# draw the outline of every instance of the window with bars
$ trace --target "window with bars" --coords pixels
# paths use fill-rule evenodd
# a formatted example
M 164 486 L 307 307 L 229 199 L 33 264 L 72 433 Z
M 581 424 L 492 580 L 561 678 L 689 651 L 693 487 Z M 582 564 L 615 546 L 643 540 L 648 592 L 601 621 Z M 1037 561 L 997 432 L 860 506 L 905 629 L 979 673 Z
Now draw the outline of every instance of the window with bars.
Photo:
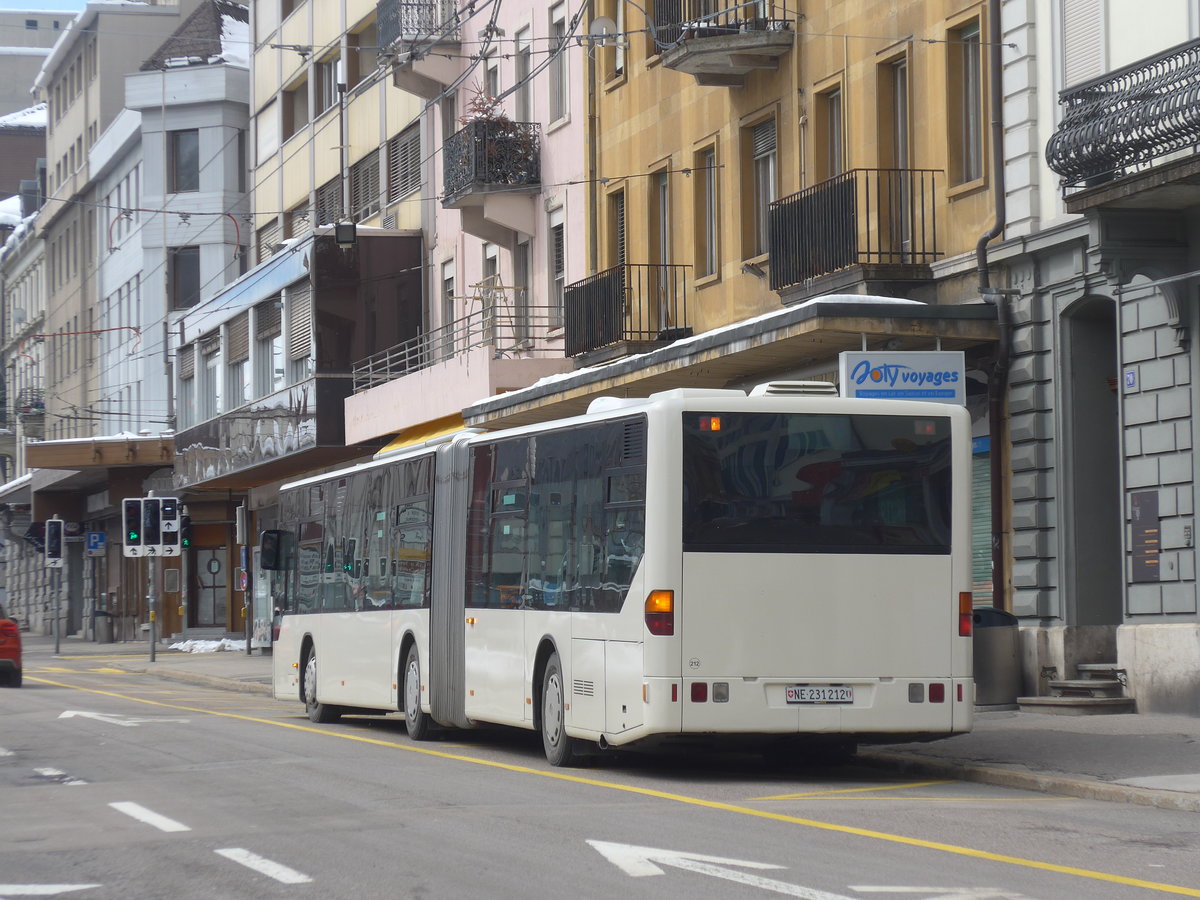
M 414 124 L 390 140 L 387 145 L 388 159 L 388 202 L 395 202 L 419 189 L 421 182 L 421 149 L 419 124 Z
M 350 170 L 351 206 L 354 221 L 362 221 L 378 213 L 380 209 L 380 190 L 379 153 L 378 148 L 353 165 Z

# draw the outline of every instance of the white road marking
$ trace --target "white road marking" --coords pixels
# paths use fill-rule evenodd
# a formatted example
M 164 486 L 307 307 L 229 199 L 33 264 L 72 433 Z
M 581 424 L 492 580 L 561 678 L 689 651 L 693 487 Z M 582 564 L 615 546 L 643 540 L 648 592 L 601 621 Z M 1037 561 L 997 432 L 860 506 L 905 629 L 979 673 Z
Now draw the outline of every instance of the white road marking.
M 4 748 L 0 748 L 0 757 L 14 756 L 16 754 L 12 751 L 8 750 Z
M 133 802 L 114 802 L 109 804 L 112 808 L 146 824 L 153 826 L 165 832 L 182 832 L 192 830 L 188 826 L 154 812 Z
M 69 710 L 62 713 L 59 718 L 83 717 L 119 726 L 132 727 L 149 723 L 153 724 L 164 723 L 188 724 L 190 720 L 179 718 L 151 718 L 126 716 L 85 711 L 75 711 Z
M 243 848 L 216 849 L 216 853 L 260 873 L 285 884 L 298 884 L 311 882 L 312 878 L 288 867 L 253 853 Z
M 24 885 L 12 884 L 0 884 L 0 897 L 33 896 L 54 896 L 59 894 L 100 887 L 100 884 L 50 884 L 42 885 L 28 884 Z
M 57 779 L 61 784 L 71 786 L 88 784 L 85 780 L 80 779 L 69 776 L 61 770 L 53 768 L 35 768 L 34 771 L 41 777 L 49 779 Z
M 592 840 L 587 840 L 588 844 L 629 875 L 637 877 L 665 874 L 660 866 L 668 866 L 743 884 L 752 887 L 809 900 L 851 900 L 844 896 L 726 868 L 730 866 L 757 869 L 781 869 L 786 867 L 764 863 Z
M 872 886 L 868 885 L 856 886 L 851 885 L 850 889 L 858 892 L 924 894 L 924 900 L 1030 900 L 1025 895 L 996 888 L 985 887 L 963 888 L 919 886 Z

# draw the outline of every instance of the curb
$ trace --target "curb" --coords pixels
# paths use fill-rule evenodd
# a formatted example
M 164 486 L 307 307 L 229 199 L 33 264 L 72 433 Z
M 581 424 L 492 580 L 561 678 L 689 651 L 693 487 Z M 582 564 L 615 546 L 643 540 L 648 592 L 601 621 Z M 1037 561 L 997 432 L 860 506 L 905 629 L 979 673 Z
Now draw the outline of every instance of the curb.
M 148 675 L 166 680 L 193 684 L 237 692 L 270 695 L 272 691 L 271 684 L 259 681 L 239 681 L 223 677 L 183 671 L 176 671 L 122 664 L 117 667 L 131 673 Z
M 924 757 L 917 754 L 877 750 L 861 750 L 855 759 L 862 764 L 916 774 L 936 776 L 1093 800 L 1127 803 L 1177 811 L 1200 812 L 1200 795 L 1189 793 L 1143 788 L 1075 776 L 1057 775 Z

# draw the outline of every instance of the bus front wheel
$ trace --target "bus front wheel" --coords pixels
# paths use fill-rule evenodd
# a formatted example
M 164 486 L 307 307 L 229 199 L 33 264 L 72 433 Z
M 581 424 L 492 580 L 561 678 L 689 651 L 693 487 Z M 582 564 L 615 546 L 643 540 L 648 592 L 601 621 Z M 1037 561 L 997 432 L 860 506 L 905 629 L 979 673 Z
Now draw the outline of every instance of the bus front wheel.
M 545 754 L 551 765 L 558 767 L 572 765 L 575 760 L 573 741 L 565 732 L 565 690 L 562 669 L 558 654 L 554 652 L 549 659 L 544 672 L 542 690 L 541 729 Z
M 430 716 L 421 710 L 421 690 L 419 657 L 416 645 L 414 643 L 409 649 L 405 664 L 403 688 L 405 723 L 407 733 L 412 741 L 422 741 L 428 739 L 430 728 Z
M 341 713 L 337 707 L 319 701 L 317 697 L 317 658 L 315 650 L 309 655 L 304 672 L 304 698 L 307 715 L 313 723 L 329 723 L 337 721 L 340 717 Z

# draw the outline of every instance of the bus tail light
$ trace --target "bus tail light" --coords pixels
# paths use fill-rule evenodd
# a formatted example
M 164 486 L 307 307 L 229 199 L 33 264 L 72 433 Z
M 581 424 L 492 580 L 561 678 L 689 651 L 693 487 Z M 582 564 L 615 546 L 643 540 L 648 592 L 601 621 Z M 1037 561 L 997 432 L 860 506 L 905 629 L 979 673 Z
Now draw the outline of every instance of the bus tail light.
M 704 682 L 692 682 L 690 689 L 690 695 L 692 702 L 702 703 L 708 701 L 708 685 Z
M 930 683 L 928 689 L 930 703 L 941 703 L 945 702 L 945 685 L 941 683 Z
M 674 615 L 673 590 L 652 590 L 645 600 L 645 620 L 647 628 L 651 634 L 661 636 L 670 636 L 674 634 Z
M 972 634 L 973 612 L 973 596 L 971 592 L 961 592 L 959 595 L 959 636 L 970 637 Z

